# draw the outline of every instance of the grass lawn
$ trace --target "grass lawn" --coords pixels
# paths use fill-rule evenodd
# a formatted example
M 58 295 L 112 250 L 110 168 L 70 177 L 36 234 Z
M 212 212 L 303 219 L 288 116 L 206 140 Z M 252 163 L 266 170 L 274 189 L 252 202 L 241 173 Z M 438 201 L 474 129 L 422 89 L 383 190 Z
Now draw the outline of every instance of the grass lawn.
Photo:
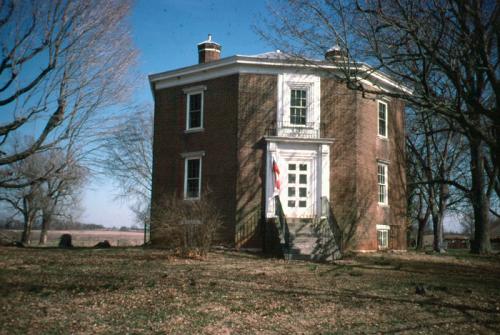
M 236 252 L 213 252 L 207 260 L 178 259 L 161 250 L 134 248 L 97 250 L 93 249 L 68 250 L 25 248 L 0 248 L 0 334 L 162 334 L 166 333 L 189 334 L 194 333 L 217 334 L 278 334 L 301 333 L 332 334 L 395 333 L 410 334 L 491 334 L 500 332 L 500 256 L 474 257 L 463 254 L 440 256 L 413 253 L 401 254 L 366 255 L 329 264 L 277 260 Z M 423 283 L 426 295 L 415 294 L 415 286 Z

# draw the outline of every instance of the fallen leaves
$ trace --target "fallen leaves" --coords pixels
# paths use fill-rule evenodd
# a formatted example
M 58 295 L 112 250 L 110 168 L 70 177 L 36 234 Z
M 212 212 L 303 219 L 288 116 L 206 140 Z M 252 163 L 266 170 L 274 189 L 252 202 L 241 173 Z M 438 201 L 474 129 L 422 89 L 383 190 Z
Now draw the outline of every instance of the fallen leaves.
M 176 257 L 166 251 L 151 249 L 109 249 L 96 252 L 90 249 L 65 250 L 0 248 L 0 282 L 0 333 L 11 334 L 66 333 L 85 334 L 124 333 L 190 333 L 223 334 L 273 333 L 398 332 L 404 333 L 455 332 L 458 326 L 461 332 L 494 333 L 491 326 L 500 324 L 500 288 L 498 284 L 500 265 L 496 259 L 464 259 L 427 255 L 406 255 L 366 256 L 324 264 L 261 258 L 255 255 L 216 251 L 206 259 L 185 259 Z M 417 283 L 423 285 L 428 293 L 424 296 L 414 295 Z

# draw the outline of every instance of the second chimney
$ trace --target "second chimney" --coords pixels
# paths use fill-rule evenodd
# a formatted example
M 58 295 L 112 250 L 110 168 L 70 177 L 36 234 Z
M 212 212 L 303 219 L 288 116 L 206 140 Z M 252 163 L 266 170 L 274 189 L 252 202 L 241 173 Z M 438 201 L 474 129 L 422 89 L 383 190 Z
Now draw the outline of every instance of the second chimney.
M 338 46 L 339 45 L 336 45 L 331 48 L 325 53 L 325 59 L 331 62 L 346 62 L 348 58 L 348 55 L 346 51 Z
M 199 63 L 207 63 L 213 61 L 219 60 L 220 58 L 221 49 L 221 45 L 213 41 L 212 42 L 212 37 L 210 33 L 207 40 L 202 42 L 198 44 L 198 49 Z

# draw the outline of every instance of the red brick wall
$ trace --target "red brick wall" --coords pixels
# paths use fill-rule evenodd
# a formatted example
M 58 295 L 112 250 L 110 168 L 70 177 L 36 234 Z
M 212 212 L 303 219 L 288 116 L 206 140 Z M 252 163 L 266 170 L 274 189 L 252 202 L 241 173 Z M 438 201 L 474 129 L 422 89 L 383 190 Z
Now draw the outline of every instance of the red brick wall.
M 208 50 L 203 50 L 199 51 L 199 63 L 206 63 L 218 60 L 220 59 L 220 52 Z
M 376 97 L 368 97 L 348 89 L 342 84 L 332 79 L 323 78 L 321 82 L 322 91 L 321 102 L 321 118 L 325 128 L 322 136 L 335 138 L 330 153 L 330 198 L 334 216 L 344 235 L 344 241 L 346 248 L 354 250 L 377 250 L 377 239 L 376 224 L 393 225 L 396 236 L 390 247 L 396 249 L 406 249 L 406 209 L 404 155 L 404 104 L 394 99 L 388 105 L 388 140 L 378 138 L 378 118 Z M 378 193 L 377 164 L 379 159 L 389 161 L 388 169 L 389 207 L 378 206 Z
M 259 223 L 261 217 L 264 212 L 265 196 L 265 184 L 266 144 L 263 138 L 271 124 L 276 121 L 277 107 L 277 76 L 270 75 L 241 74 L 239 82 L 239 105 L 237 146 L 239 171 L 237 176 L 236 193 L 236 245 L 246 247 L 261 247 L 262 239 Z
M 391 248 L 396 249 L 406 249 L 406 233 L 404 228 L 397 229 L 405 226 L 406 199 L 405 194 L 404 145 L 404 108 L 403 104 L 395 100 L 388 103 L 388 134 L 387 139 L 378 137 L 378 102 L 375 96 L 363 96 L 358 92 L 358 97 L 357 166 L 358 203 L 366 203 L 368 206 L 359 206 L 365 212 L 360 221 L 358 232 L 358 242 L 355 249 L 362 250 L 377 250 L 377 239 L 376 224 L 391 225 L 397 233 L 396 241 L 391 241 Z M 388 206 L 378 205 L 378 190 L 377 167 L 379 159 L 388 163 Z
M 238 75 L 232 75 L 193 84 L 164 89 L 156 91 L 155 102 L 155 123 L 153 152 L 154 156 L 153 167 L 153 191 L 152 198 L 153 204 L 158 203 L 163 196 L 172 194 L 176 192 L 178 196 L 183 196 L 184 178 L 184 159 L 180 154 L 186 152 L 205 151 L 205 155 L 202 160 L 202 189 L 210 188 L 214 202 L 221 212 L 224 218 L 224 226 L 219 237 L 219 241 L 230 245 L 234 244 L 235 191 L 237 168 L 237 151 L 236 147 L 237 117 Z M 204 94 L 204 132 L 184 134 L 186 119 L 186 96 L 182 89 L 205 84 L 207 88 Z M 154 231 L 151 238 L 155 244 Z
M 356 227 L 358 216 L 356 190 L 356 172 L 357 168 L 356 151 L 357 122 L 358 116 L 356 112 L 357 96 L 354 92 L 347 89 L 344 85 L 333 79 L 323 78 L 321 82 L 321 121 L 325 127 L 321 137 L 334 138 L 334 142 L 330 148 L 330 202 L 335 220 L 343 232 L 344 238 L 344 243 L 348 246 L 352 245 L 357 238 Z

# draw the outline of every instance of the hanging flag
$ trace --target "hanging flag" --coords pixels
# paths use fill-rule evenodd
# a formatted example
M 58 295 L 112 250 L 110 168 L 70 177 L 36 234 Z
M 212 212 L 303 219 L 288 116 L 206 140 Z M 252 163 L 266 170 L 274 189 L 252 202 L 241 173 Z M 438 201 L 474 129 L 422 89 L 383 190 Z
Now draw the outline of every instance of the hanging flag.
M 281 189 L 280 180 L 280 173 L 278 165 L 276 160 L 273 156 L 273 162 L 272 167 L 274 179 L 274 193 L 278 195 Z

